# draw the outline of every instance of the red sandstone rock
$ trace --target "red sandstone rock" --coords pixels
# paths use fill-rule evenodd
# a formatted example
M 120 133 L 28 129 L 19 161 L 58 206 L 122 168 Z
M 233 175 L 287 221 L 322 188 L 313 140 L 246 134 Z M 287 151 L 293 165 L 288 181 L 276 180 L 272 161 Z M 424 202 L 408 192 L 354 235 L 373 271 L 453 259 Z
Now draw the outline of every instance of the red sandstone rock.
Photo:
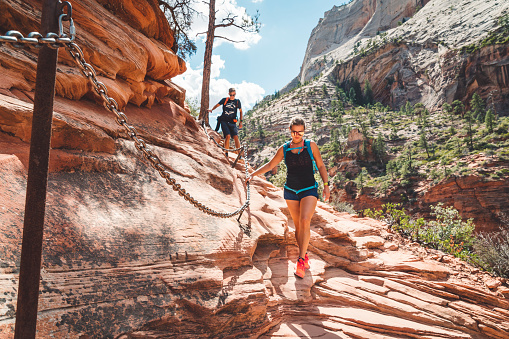
M 448 266 L 415 254 L 421 246 L 395 248 L 385 224 L 366 218 L 355 218 L 320 202 L 312 221 L 309 254 L 312 267 L 301 280 L 292 274 L 297 254 L 293 224 L 280 189 L 257 177 L 251 181 L 251 204 L 239 221 L 205 215 L 174 192 L 140 154 L 124 130 L 115 123 L 113 115 L 97 104 L 88 85 L 63 56 L 57 86 L 51 155 L 37 331 L 40 338 L 218 338 L 230 338 L 298 336 L 319 337 L 346 335 L 367 338 L 409 337 L 502 338 L 509 336 L 509 302 L 502 296 L 504 290 L 490 291 L 483 283 L 457 273 L 459 269 L 470 272 L 469 266 Z M 221 151 L 204 134 L 184 107 L 184 91 L 168 82 L 170 77 L 183 71 L 179 60 L 165 49 L 164 24 L 146 19 L 159 17 L 152 2 L 112 2 L 108 7 L 118 18 L 91 0 L 75 4 L 76 20 L 87 55 L 98 68 L 113 95 L 125 108 L 126 115 L 154 152 L 163 160 L 176 180 L 195 198 L 218 211 L 233 211 L 246 200 L 243 167 L 232 169 Z M 13 338 L 30 134 L 34 62 L 25 63 L 25 54 L 0 46 L 1 70 L 0 129 L 0 338 Z M 23 24 L 23 28 L 34 27 L 40 3 L 2 2 L 2 25 Z M 122 43 L 109 40 L 108 32 L 117 32 Z M 135 49 L 131 37 L 145 41 Z M 137 33 L 119 18 L 143 32 Z M 162 64 L 161 56 L 173 56 Z

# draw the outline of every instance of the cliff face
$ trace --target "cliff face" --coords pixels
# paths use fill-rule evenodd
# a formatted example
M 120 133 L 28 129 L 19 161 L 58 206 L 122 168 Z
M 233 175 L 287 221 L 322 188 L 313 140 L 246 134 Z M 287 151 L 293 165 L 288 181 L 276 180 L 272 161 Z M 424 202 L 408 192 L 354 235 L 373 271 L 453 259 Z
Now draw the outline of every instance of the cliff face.
M 109 90 L 109 95 L 113 97 L 122 110 L 129 102 L 137 106 L 151 107 L 155 101 L 163 101 L 168 97 L 182 106 L 184 97 L 176 87 L 164 81 L 185 72 L 185 62 L 176 56 L 172 50 L 173 38 L 168 23 L 158 8 L 156 1 L 122 2 L 119 18 L 93 0 L 73 3 L 73 17 L 77 31 L 76 42 L 82 49 L 86 60 L 92 64 L 99 76 L 99 80 L 105 83 Z M 36 49 L 24 50 L 3 47 L 0 51 L 0 71 L 4 75 L 0 81 L 0 93 L 10 95 L 25 100 L 30 98 L 35 86 L 36 60 Z M 40 13 L 41 2 L 10 1 L 1 3 L 2 13 L 10 13 L 0 17 L 0 28 L 4 32 L 11 30 L 18 30 L 26 36 L 30 31 L 39 31 Z M 87 78 L 83 77 L 70 55 L 62 49 L 59 54 L 59 68 L 57 73 L 56 96 L 63 98 L 78 100 L 84 97 L 92 97 L 92 90 Z M 131 26 L 126 26 L 121 19 L 122 16 L 131 18 Z M 105 2 L 114 8 L 118 2 Z
M 309 80 L 325 68 L 318 63 L 321 58 L 338 49 L 346 50 L 351 49 L 356 41 L 365 38 L 374 37 L 378 33 L 397 27 L 398 22 L 410 18 L 415 12 L 417 6 L 422 7 L 429 0 L 391 0 L 387 1 L 377 0 L 354 1 L 342 6 L 335 6 L 329 11 L 325 12 L 324 17 L 311 32 L 299 78 L 302 83 Z
M 218 338 L 344 335 L 369 338 L 400 337 L 504 338 L 509 336 L 507 284 L 448 256 L 406 242 L 379 222 L 338 213 L 321 202 L 312 220 L 310 255 L 312 268 L 301 281 L 293 276 L 293 265 L 297 256 L 293 225 L 280 190 L 258 177 L 252 180 L 250 208 L 237 220 L 221 219 L 204 214 L 184 200 L 161 179 L 99 101 L 67 55 L 61 49 L 55 100 L 37 330 L 39 338 Z M 243 164 L 231 169 L 231 162 L 204 134 L 183 106 L 184 92 L 169 80 L 185 70 L 182 62 L 171 50 L 171 33 L 152 1 L 97 2 L 90 0 L 73 4 L 78 43 L 130 120 L 175 178 L 195 199 L 216 210 L 231 212 L 246 200 Z M 36 54 L 31 50 L 20 50 L 4 44 L 0 48 L 0 289 L 0 338 L 13 338 L 32 110 Z M 1 29 L 37 30 L 40 2 L 1 2 Z
M 478 176 L 466 176 L 464 177 L 453 177 L 434 185 L 416 180 L 411 187 L 413 194 L 409 196 L 408 189 L 399 188 L 390 190 L 385 196 L 373 196 L 368 188 L 361 195 L 355 185 L 348 185 L 344 188 L 333 189 L 333 194 L 341 201 L 349 203 L 357 210 L 372 209 L 380 209 L 383 204 L 390 203 L 400 203 L 402 196 L 407 200 L 416 201 L 409 206 L 415 215 L 430 218 L 429 206 L 441 203 L 447 206 L 451 206 L 460 211 L 463 219 L 473 218 L 477 232 L 496 232 L 508 225 L 509 217 L 509 203 L 507 199 L 509 192 L 509 182 L 503 181 L 487 180 Z M 350 162 L 343 160 L 342 165 L 345 170 L 359 170 L 358 166 L 353 166 L 349 168 Z
M 333 81 L 343 84 L 356 78 L 362 83 L 368 80 L 374 88 L 375 99 L 387 105 L 397 108 L 409 101 L 413 104 L 420 101 L 430 110 L 439 109 L 444 102 L 450 103 L 456 99 L 468 101 L 474 92 L 478 92 L 484 99 L 489 101 L 499 114 L 507 114 L 508 101 L 507 68 L 508 44 L 484 47 L 470 54 L 458 52 L 463 47 L 477 43 L 497 27 L 497 19 L 509 10 L 507 2 L 488 1 L 482 2 L 465 0 L 454 3 L 438 0 L 421 2 L 398 0 L 389 1 L 357 0 L 345 6 L 334 8 L 326 14 L 311 34 L 299 78 L 302 83 L 321 73 L 331 74 Z

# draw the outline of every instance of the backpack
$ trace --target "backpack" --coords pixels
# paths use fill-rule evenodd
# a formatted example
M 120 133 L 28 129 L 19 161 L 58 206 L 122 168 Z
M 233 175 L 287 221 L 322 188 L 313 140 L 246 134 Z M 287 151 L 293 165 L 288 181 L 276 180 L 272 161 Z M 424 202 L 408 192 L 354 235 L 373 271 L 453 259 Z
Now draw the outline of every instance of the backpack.
M 291 141 L 286 142 L 283 146 L 285 164 L 286 162 L 286 152 L 292 150 L 299 149 L 303 149 L 303 148 L 307 149 L 313 164 L 313 171 L 315 174 L 318 170 L 316 163 L 314 159 L 310 144 L 310 140 L 305 138 L 304 142 L 304 146 L 302 147 L 298 147 L 290 148 L 290 145 Z M 318 186 L 318 183 L 314 182 L 316 183 L 312 186 L 298 190 L 293 189 L 288 187 L 285 182 L 284 188 L 293 192 L 296 194 L 300 193 L 300 192 L 319 187 Z
M 315 174 L 318 170 L 316 163 L 314 159 L 310 144 L 310 140 L 309 139 L 305 139 L 304 142 L 304 146 L 302 147 L 289 148 L 291 143 L 291 141 L 286 142 L 283 146 L 284 154 L 284 159 L 286 163 L 286 152 L 292 150 L 306 148 L 311 158 L 313 165 L 313 170 Z

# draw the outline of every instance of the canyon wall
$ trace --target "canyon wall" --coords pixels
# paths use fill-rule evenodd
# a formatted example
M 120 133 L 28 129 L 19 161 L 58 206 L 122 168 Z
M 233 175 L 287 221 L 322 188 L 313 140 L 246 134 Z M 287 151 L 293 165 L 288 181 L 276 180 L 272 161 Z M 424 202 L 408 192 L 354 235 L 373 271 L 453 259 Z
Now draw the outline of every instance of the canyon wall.
M 310 248 L 311 268 L 301 280 L 292 275 L 297 255 L 294 227 L 280 189 L 260 178 L 252 178 L 250 206 L 238 220 L 218 218 L 201 212 L 165 183 L 114 119 L 62 47 L 59 54 L 50 161 L 37 328 L 37 338 L 264 338 L 288 336 L 347 336 L 371 338 L 432 337 L 463 338 L 507 338 L 509 334 L 509 287 L 504 279 L 495 278 L 459 260 L 402 239 L 381 222 L 340 213 L 320 202 L 312 219 Z M 171 78 L 185 71 L 184 62 L 175 55 L 172 34 L 155 1 L 83 1 L 73 4 L 73 16 L 77 29 L 77 43 L 131 123 L 175 179 L 193 197 L 215 211 L 233 212 L 247 200 L 243 159 L 232 169 L 233 154 L 228 158 L 208 138 L 184 105 L 185 91 L 171 83 Z M 0 46 L 0 338 L 13 338 L 26 188 L 37 50 L 16 48 L 6 44 Z M 41 3 L 37 0 L 0 2 L 0 30 L 16 29 L 25 34 L 38 29 Z
M 303 83 L 320 74 L 330 75 L 332 81 L 341 85 L 356 78 L 363 84 L 366 80 L 372 84 L 376 100 L 397 109 L 408 101 L 414 104 L 421 101 L 429 110 L 439 109 L 443 103 L 458 99 L 468 102 L 475 91 L 501 115 L 509 114 L 508 57 L 508 44 L 487 46 L 468 53 L 460 51 L 465 47 L 478 43 L 499 27 L 498 19 L 509 12 L 509 4 L 492 0 L 484 2 L 464 0 L 454 3 L 438 0 L 429 1 L 397 0 L 388 1 L 356 0 L 344 6 L 336 7 L 325 13 L 324 17 L 311 33 L 298 80 Z M 285 92 L 296 84 L 295 80 L 286 87 Z

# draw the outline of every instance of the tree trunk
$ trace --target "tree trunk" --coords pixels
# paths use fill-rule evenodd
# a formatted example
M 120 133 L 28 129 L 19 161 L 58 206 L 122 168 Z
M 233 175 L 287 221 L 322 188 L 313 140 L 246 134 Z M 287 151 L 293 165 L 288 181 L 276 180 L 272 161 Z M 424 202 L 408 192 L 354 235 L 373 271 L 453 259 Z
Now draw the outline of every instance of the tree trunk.
M 202 84 L 201 103 L 199 119 L 204 121 L 207 126 L 209 126 L 209 116 L 208 112 L 209 106 L 209 90 L 211 71 L 211 62 L 213 45 L 215 30 L 215 17 L 216 13 L 215 8 L 215 0 L 210 0 L 209 5 L 209 20 L 207 34 L 206 44 L 204 58 L 204 63 Z

